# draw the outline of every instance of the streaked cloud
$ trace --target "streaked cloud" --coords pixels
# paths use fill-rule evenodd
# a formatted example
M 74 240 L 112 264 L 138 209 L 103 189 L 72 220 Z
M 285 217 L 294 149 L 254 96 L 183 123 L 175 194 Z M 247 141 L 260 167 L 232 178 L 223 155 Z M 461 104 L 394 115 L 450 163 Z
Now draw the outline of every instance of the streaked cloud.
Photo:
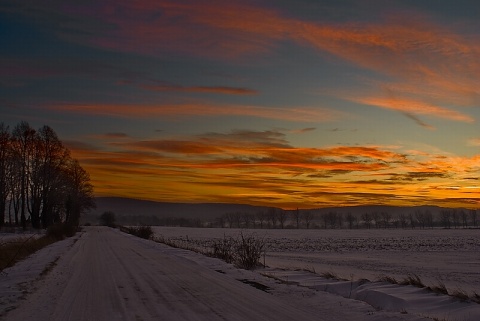
M 314 127 L 307 127 L 309 128 L 305 128 L 293 130 L 290 132 L 300 134 L 309 132 L 314 131 L 317 129 Z
M 220 86 L 193 86 L 185 87 L 187 86 L 169 85 L 141 85 L 140 87 L 147 90 L 162 92 L 180 92 L 203 93 L 214 93 L 218 94 L 241 95 L 251 95 L 256 94 L 259 92 L 252 89 L 244 88 L 240 88 Z
M 322 122 L 331 121 L 339 118 L 344 114 L 334 110 L 320 108 L 304 107 L 279 108 L 256 106 L 224 104 L 226 105 L 212 104 L 200 102 L 201 103 L 169 104 L 87 104 L 74 103 L 48 104 L 44 108 L 61 112 L 67 112 L 81 114 L 101 116 L 123 117 L 146 118 L 163 116 L 172 117 L 185 117 L 200 116 L 211 117 L 234 116 L 256 117 L 270 119 L 294 121 L 295 122 Z
M 471 146 L 480 146 L 480 138 L 471 138 L 470 140 L 469 138 L 468 144 Z
M 352 98 L 353 101 L 363 104 L 388 109 L 399 111 L 407 115 L 413 115 L 417 114 L 425 115 L 447 119 L 456 121 L 460 121 L 470 123 L 475 122 L 474 118 L 468 115 L 446 108 L 440 106 L 422 102 L 418 100 L 408 99 L 406 98 L 402 99 L 398 98 L 396 99 L 376 97 L 358 97 L 356 98 Z

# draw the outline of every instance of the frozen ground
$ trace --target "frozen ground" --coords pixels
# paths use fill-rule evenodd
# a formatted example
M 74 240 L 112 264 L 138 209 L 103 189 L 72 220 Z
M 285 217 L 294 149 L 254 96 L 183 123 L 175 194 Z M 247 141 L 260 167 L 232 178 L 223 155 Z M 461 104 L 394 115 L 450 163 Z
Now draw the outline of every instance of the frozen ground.
M 396 287 L 383 283 L 366 284 L 350 281 L 338 282 L 323 279 L 317 275 L 303 271 L 287 271 L 276 268 L 262 269 L 255 271 L 240 270 L 217 259 L 137 238 L 112 229 L 99 227 L 89 227 L 74 238 L 53 244 L 3 272 L 0 276 L 0 319 L 12 321 L 47 320 L 329 320 L 374 321 L 387 320 L 394 321 L 427 320 L 423 316 L 434 316 L 442 320 L 474 321 L 480 319 L 479 304 L 460 303 L 448 297 L 439 296 L 411 287 Z
M 317 273 L 330 272 L 350 281 L 354 281 L 362 279 L 377 280 L 383 276 L 389 276 L 401 280 L 410 275 L 418 275 L 425 285 L 436 286 L 443 283 L 451 293 L 458 291 L 472 295 L 480 292 L 480 229 L 456 229 L 446 230 L 442 229 L 426 230 L 379 229 L 363 230 L 280 230 L 258 230 L 177 228 L 165 227 L 155 227 L 155 232 L 159 235 L 181 243 L 194 244 L 200 248 L 207 246 L 215 239 L 223 239 L 224 235 L 236 237 L 241 232 L 248 234 L 254 233 L 265 239 L 267 246 L 265 262 L 271 269 L 306 269 Z
M 317 273 L 332 272 L 345 279 L 356 279 L 365 278 L 373 280 L 385 275 L 394 277 L 400 280 L 411 274 L 417 274 L 427 285 L 436 285 L 442 281 L 451 291 L 459 289 L 471 293 L 476 292 L 480 294 L 480 229 L 456 229 L 446 230 L 442 229 L 426 230 L 377 229 L 365 230 L 280 230 L 256 230 L 243 230 L 247 234 L 253 233 L 265 239 L 267 244 L 266 265 L 279 268 L 315 270 Z M 155 232 L 173 240 L 195 244 L 200 247 L 210 244 L 213 239 L 223 238 L 224 235 L 236 237 L 242 230 L 234 229 L 210 229 L 155 227 Z

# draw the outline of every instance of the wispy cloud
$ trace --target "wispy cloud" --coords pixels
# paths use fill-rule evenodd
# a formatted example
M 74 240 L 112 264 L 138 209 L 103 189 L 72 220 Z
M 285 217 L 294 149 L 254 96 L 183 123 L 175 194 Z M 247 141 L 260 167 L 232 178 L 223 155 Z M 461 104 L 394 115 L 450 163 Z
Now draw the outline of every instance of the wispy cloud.
M 317 129 L 314 127 L 307 127 L 309 128 L 305 128 L 293 130 L 291 132 L 293 133 L 300 134 L 308 132 L 314 131 Z
M 469 138 L 468 145 L 473 146 L 480 146 L 480 138 L 471 138 L 470 140 Z
M 131 137 L 127 134 L 122 132 L 110 132 L 112 133 L 107 133 L 95 135 L 90 136 L 95 139 L 108 140 L 123 140 L 128 139 Z
M 59 103 L 55 104 L 48 104 L 43 108 L 63 112 L 67 112 L 91 115 L 98 115 L 118 117 L 124 117 L 145 118 L 165 116 L 170 117 L 181 117 L 204 116 L 212 117 L 233 116 L 258 117 L 261 118 L 292 121 L 297 122 L 325 122 L 334 120 L 340 117 L 342 113 L 332 110 L 320 108 L 303 107 L 281 108 L 264 107 L 260 106 L 238 105 L 227 104 L 223 105 L 205 103 L 189 104 L 100 104 Z
M 414 121 L 419 125 L 427 129 L 431 130 L 435 130 L 435 127 L 432 126 L 424 122 L 418 117 L 410 113 L 406 112 L 402 113 L 408 118 L 413 120 Z
M 180 92 L 203 93 L 214 93 L 218 94 L 239 95 L 253 95 L 258 93 L 258 91 L 252 89 L 220 86 L 188 86 L 190 87 L 175 85 L 141 85 L 140 87 L 144 89 L 152 91 L 167 92 Z
M 475 121 L 475 119 L 469 115 L 458 112 L 454 110 L 412 99 L 404 98 L 384 98 L 376 96 L 377 97 L 352 97 L 351 100 L 362 104 L 388 109 L 400 111 L 405 115 L 413 115 L 417 114 L 432 116 L 446 119 L 471 123 Z M 414 118 L 413 118 L 416 122 L 418 121 Z

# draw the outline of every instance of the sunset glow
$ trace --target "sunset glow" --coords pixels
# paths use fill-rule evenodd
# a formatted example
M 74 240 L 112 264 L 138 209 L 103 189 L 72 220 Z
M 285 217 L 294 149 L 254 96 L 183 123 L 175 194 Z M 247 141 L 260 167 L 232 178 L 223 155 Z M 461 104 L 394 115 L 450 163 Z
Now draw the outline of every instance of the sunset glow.
M 473 1 L 454 2 L 442 1 L 282 1 L 201 1 L 106 0 L 68 4 L 62 1 L 36 2 L 21 0 L 5 0 L 0 6 L 0 59 L 0 121 L 12 127 L 23 119 L 36 129 L 45 124 L 51 126 L 90 175 L 97 196 L 116 196 L 172 202 L 226 202 L 294 208 L 365 205 L 434 205 L 478 209 L 480 204 L 480 22 L 477 15 L 480 5 Z

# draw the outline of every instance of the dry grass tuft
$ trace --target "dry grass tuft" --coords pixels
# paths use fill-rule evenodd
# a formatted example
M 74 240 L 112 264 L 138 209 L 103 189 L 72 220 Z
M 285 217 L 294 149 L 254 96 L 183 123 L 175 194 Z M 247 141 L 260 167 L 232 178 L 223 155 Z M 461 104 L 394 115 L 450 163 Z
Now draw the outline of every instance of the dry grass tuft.
M 440 282 L 436 285 L 428 288 L 433 292 L 439 294 L 445 295 L 449 295 L 449 294 L 448 290 L 443 282 Z
M 381 276 L 378 280 L 380 282 L 384 282 L 394 284 L 399 284 L 399 281 L 395 278 L 391 276 L 389 276 L 383 275 L 385 276 Z
M 401 285 L 411 285 L 420 288 L 424 288 L 426 287 L 424 283 L 421 280 L 418 275 L 414 274 L 408 276 L 399 283 Z
M 46 246 L 47 246 L 57 241 L 55 238 L 47 236 L 38 238 L 30 237 L 21 237 L 11 242 L 6 243 L 0 245 L 0 271 L 2 271 L 6 268 L 13 266 L 16 263 Z
M 465 291 L 458 289 L 454 291 L 450 294 L 450 295 L 455 298 L 462 302 L 465 302 L 470 301 L 470 297 Z
M 320 276 L 327 279 L 334 279 L 338 280 L 340 279 L 338 275 L 335 273 L 331 271 L 328 271 L 321 273 Z

